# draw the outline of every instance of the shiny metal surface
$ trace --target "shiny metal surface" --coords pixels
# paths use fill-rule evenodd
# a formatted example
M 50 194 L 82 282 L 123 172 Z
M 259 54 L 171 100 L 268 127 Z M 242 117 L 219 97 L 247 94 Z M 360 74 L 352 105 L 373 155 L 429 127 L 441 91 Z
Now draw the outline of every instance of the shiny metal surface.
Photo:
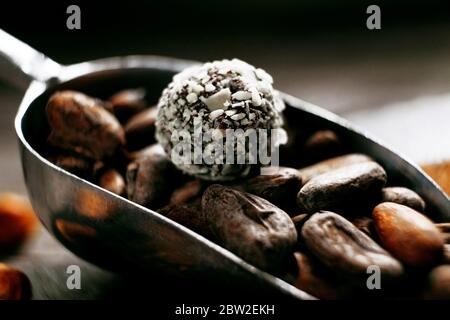
M 12 83 L 21 88 L 26 89 L 31 81 L 36 80 L 40 82 L 47 83 L 54 77 L 58 75 L 62 66 L 60 65 L 43 54 L 35 50 L 26 44 L 0 29 L 0 68 L 1 72 L 0 75 L 3 79 Z
M 136 268 L 143 270 L 158 270 L 178 276 L 192 276 L 213 277 L 227 281 L 231 279 L 272 292 L 276 292 L 298 299 L 313 299 L 310 295 L 299 290 L 280 279 L 255 268 L 232 253 L 159 214 L 100 188 L 57 167 L 45 159 L 39 152 L 46 129 L 44 110 L 46 97 L 58 88 L 79 89 L 97 87 L 107 88 L 111 81 L 117 85 L 129 84 L 145 86 L 148 81 L 155 85 L 154 94 L 156 98 L 171 76 L 193 62 L 175 59 L 147 56 L 133 56 L 106 59 L 55 68 L 57 73 L 50 77 L 53 82 L 48 84 L 49 76 L 39 77 L 31 83 L 20 106 L 14 125 L 20 142 L 23 170 L 29 194 L 34 207 L 47 229 L 70 250 L 89 261 L 108 268 L 118 270 L 128 270 Z M 299 127 L 307 123 L 336 130 L 345 141 L 350 144 L 353 151 L 369 154 L 386 167 L 389 175 L 401 182 L 412 186 L 422 195 L 429 205 L 428 212 L 439 220 L 450 220 L 450 199 L 422 171 L 412 164 L 334 114 L 296 98 L 283 95 L 288 107 L 286 113 L 289 120 L 298 122 Z M 0 41 L 0 52 L 3 47 Z M 28 76 L 35 77 L 31 72 Z

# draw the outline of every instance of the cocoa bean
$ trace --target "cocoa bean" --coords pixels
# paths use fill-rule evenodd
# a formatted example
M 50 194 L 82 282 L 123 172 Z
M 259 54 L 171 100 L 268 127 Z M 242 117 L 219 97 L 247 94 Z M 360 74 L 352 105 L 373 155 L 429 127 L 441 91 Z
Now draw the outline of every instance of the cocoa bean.
M 0 300 L 26 300 L 30 299 L 31 295 L 31 284 L 27 276 L 21 271 L 17 269 L 11 267 L 5 264 L 0 263 Z
M 427 277 L 428 282 L 423 294 L 423 299 L 440 300 L 450 300 L 450 265 L 441 265 L 431 270 Z
M 197 179 L 195 180 L 189 181 L 174 191 L 171 196 L 169 202 L 169 204 L 179 205 L 185 203 L 189 202 L 194 199 L 200 196 L 203 190 L 203 188 L 201 182 Z
M 319 130 L 311 135 L 305 142 L 303 154 L 307 159 L 307 163 L 313 163 L 327 159 L 337 156 L 342 153 L 343 148 L 339 138 L 336 133 L 330 130 Z
M 243 181 L 241 184 L 234 186 L 235 188 L 258 196 L 265 199 L 289 213 L 296 209 L 296 196 L 301 186 L 301 179 L 298 174 L 297 170 L 290 168 L 269 168 L 271 169 L 264 168 L 267 170 L 263 170 L 263 174 Z
M 29 201 L 26 197 L 13 193 L 0 193 L 0 253 L 10 252 L 16 249 L 25 240 L 31 236 L 38 226 L 39 222 L 33 209 Z
M 113 156 L 117 152 L 119 148 L 125 144 L 125 137 L 123 129 L 117 119 L 103 107 L 102 102 L 76 91 L 60 91 L 51 96 L 46 107 L 47 116 L 51 132 L 48 138 L 48 142 L 53 146 L 72 151 L 89 158 L 99 160 Z
M 374 162 L 366 162 L 348 166 L 327 172 L 312 179 L 301 188 L 297 196 L 297 202 L 300 208 L 308 212 L 315 212 L 321 210 L 338 210 L 343 208 L 356 207 L 360 204 L 367 204 L 374 196 L 379 194 L 387 179 L 385 171 L 381 166 Z
M 419 195 L 413 191 L 407 188 L 401 187 L 388 187 L 382 189 L 382 197 L 381 202 L 392 202 L 404 205 L 409 207 L 415 210 L 420 212 L 424 212 L 425 208 L 425 203 L 423 199 Z
M 301 237 L 308 248 L 324 265 L 342 275 L 358 279 L 367 277 L 367 267 L 374 265 L 379 266 L 382 277 L 393 278 L 400 277 L 403 273 L 403 268 L 400 262 L 394 258 L 374 241 L 358 229 L 350 222 L 341 216 L 331 212 L 323 212 L 312 215 L 304 224 L 301 233 Z
M 126 148 L 129 150 L 137 150 L 154 143 L 155 141 L 155 124 L 157 113 L 157 107 L 151 107 L 135 115 L 129 119 L 126 123 L 124 127 L 127 143 Z
M 200 202 L 185 204 L 171 204 L 164 207 L 156 211 L 159 213 L 183 225 L 192 230 L 209 239 L 214 239 L 208 224 L 204 217 L 202 213 L 202 208 Z
M 373 216 L 376 229 L 381 242 L 387 250 L 404 263 L 412 267 L 430 267 L 442 258 L 443 248 L 443 241 L 439 232 L 431 220 L 413 209 L 402 205 L 390 202 L 386 202 L 376 206 L 373 211 Z
M 157 209 L 167 202 L 171 194 L 175 173 L 176 172 L 174 166 L 167 157 L 159 154 L 153 154 L 155 155 L 142 157 L 136 160 L 128 165 L 126 177 L 127 183 L 127 193 L 130 200 L 153 209 Z
M 109 102 L 111 103 L 112 111 L 117 118 L 123 123 L 129 119 L 133 115 L 145 109 L 147 103 L 145 99 L 146 95 L 146 91 L 143 89 L 127 89 L 118 92 L 109 98 Z
M 297 235 L 294 224 L 286 213 L 266 200 L 257 196 L 215 184 L 207 188 L 202 197 L 202 206 L 203 214 L 210 225 L 212 231 L 224 247 L 235 253 L 247 261 L 264 270 L 270 270 L 275 272 L 279 270 L 286 256 L 292 254 L 293 248 L 297 240 Z
M 124 195 L 126 192 L 126 187 L 124 179 L 120 173 L 116 170 L 114 169 L 106 169 L 100 176 L 98 183 L 99 186 L 118 195 Z
M 307 167 L 302 168 L 298 170 L 304 184 L 313 178 L 319 175 L 332 170 L 341 168 L 349 165 L 366 162 L 373 161 L 373 159 L 368 156 L 361 154 L 354 153 L 356 154 L 349 154 L 337 157 L 322 161 Z
M 323 267 L 311 257 L 301 252 L 295 252 L 294 255 L 298 268 L 298 273 L 294 282 L 294 286 L 320 299 L 333 300 L 346 297 L 345 296 L 343 288 L 333 276 Z

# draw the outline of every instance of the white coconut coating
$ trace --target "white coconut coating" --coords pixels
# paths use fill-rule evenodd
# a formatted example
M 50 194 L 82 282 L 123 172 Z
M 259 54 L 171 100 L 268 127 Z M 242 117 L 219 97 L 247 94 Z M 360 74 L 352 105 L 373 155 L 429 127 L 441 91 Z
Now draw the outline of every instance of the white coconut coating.
M 181 130 L 194 136 L 194 132 L 198 133 L 199 125 L 204 134 L 202 146 L 204 154 L 211 156 L 211 151 L 208 147 L 208 143 L 225 136 L 225 130 L 230 129 L 241 129 L 245 131 L 249 129 L 280 129 L 283 123 L 281 115 L 284 105 L 277 92 L 272 86 L 273 81 L 271 76 L 263 70 L 252 66 L 238 59 L 216 61 L 190 67 L 181 72 L 173 77 L 173 81 L 164 90 L 158 104 L 158 112 L 156 124 L 156 138 L 170 158 L 177 140 L 173 138 Z M 254 164 L 225 164 L 223 154 L 213 154 L 214 164 L 202 162 L 180 163 L 174 162 L 177 167 L 186 173 L 210 180 L 224 181 L 246 176 Z M 281 144 L 285 138 L 282 133 L 274 143 Z M 208 139 L 207 131 L 211 132 L 213 128 L 213 134 Z M 236 154 L 243 151 L 235 148 Z M 194 154 L 194 142 L 191 147 Z M 247 147 L 245 157 L 248 160 Z

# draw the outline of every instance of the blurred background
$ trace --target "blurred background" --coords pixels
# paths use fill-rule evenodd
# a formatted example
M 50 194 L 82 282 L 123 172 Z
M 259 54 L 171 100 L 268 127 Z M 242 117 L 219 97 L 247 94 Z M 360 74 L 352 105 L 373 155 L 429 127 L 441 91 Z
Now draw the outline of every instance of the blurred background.
M 53 3 L 43 1 L 33 2 L 15 1 L 0 9 L 0 27 L 57 61 L 65 64 L 109 56 L 133 54 L 150 54 L 171 56 L 202 61 L 237 57 L 266 70 L 274 76 L 276 88 L 337 113 L 354 122 L 420 164 L 441 161 L 450 158 L 450 2 L 433 0 L 348 1 L 318 0 L 299 1 L 295 0 L 188 1 L 176 0 L 160 2 L 153 1 L 97 2 L 61 0 Z M 74 261 L 86 267 L 92 280 L 90 287 L 83 293 L 69 292 L 57 285 L 37 289 L 36 298 L 64 298 L 68 297 L 93 298 L 103 295 L 105 283 L 122 280 L 79 260 L 41 232 L 19 257 L 10 258 L 13 264 L 17 264 L 30 273 L 31 278 L 52 283 L 54 274 L 61 278 L 65 276 L 63 268 L 67 261 Z M 14 191 L 25 194 L 13 125 L 13 118 L 23 93 L 2 81 L 0 85 L 0 147 L 0 191 Z M 67 30 L 66 25 L 66 9 L 72 3 L 81 7 L 81 30 Z M 366 26 L 367 6 L 377 4 L 381 9 L 381 30 L 368 30 Z

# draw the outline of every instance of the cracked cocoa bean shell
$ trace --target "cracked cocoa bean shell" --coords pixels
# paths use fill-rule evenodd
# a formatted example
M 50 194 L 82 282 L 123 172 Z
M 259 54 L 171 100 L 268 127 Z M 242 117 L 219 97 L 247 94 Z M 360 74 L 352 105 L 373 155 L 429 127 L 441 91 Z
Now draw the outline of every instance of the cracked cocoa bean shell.
M 33 209 L 29 200 L 25 197 L 21 195 L 13 193 L 0 193 L 0 254 L 10 253 L 17 249 L 22 243 L 34 233 L 38 226 L 39 221 Z

